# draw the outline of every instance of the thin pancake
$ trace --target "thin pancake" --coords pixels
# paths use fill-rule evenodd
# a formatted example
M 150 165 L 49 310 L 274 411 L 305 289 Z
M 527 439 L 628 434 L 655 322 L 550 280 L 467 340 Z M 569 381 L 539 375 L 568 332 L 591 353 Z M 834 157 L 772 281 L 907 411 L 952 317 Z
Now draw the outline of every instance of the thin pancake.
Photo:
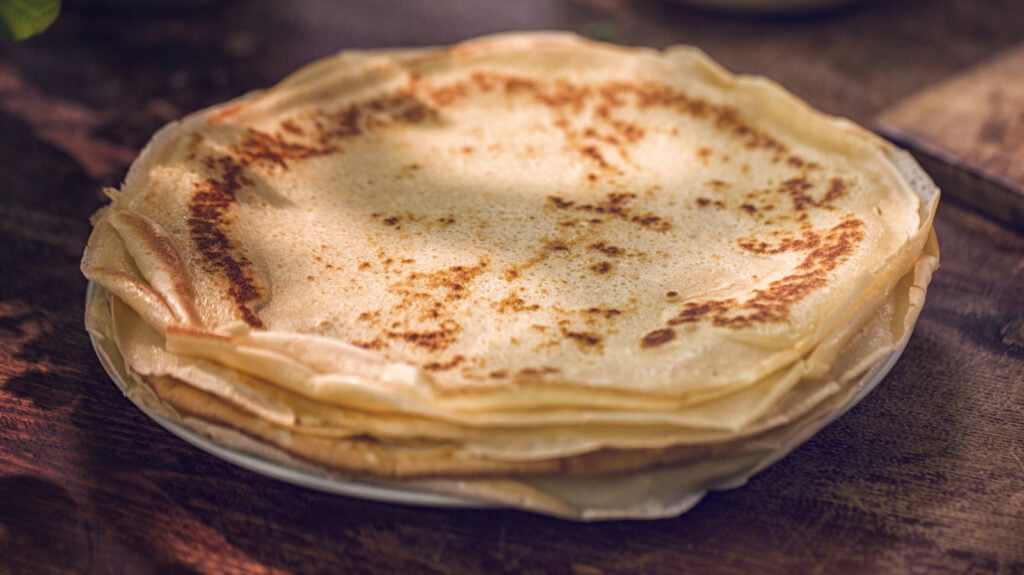
M 160 319 L 146 319 L 162 333 L 170 324 L 221 338 L 240 325 L 276 335 L 276 347 L 303 347 L 301 362 L 324 373 L 380 370 L 380 360 L 419 368 L 400 372 L 380 401 L 417 395 L 428 402 L 452 398 L 463 409 L 505 409 L 512 405 L 630 405 L 639 409 L 662 401 L 695 402 L 741 389 L 797 361 L 838 326 L 866 293 L 877 299 L 908 270 L 926 237 L 929 209 L 892 164 L 889 145 L 848 124 L 813 112 L 767 80 L 730 77 L 693 49 L 674 48 L 664 53 L 591 43 L 564 34 L 496 36 L 443 50 L 346 54 L 316 65 L 266 92 L 196 114 L 164 130 L 147 149 L 98 225 L 84 272 L 117 293 L 145 283 L 169 309 Z M 138 270 L 121 280 L 94 263 L 106 235 L 120 234 L 124 245 L 155 244 L 162 248 L 130 251 Z M 217 362 L 251 364 L 235 350 L 219 349 Z M 125 298 L 144 318 L 154 316 L 150 300 Z M 117 223 L 142 215 L 150 224 L 128 228 Z M 344 345 L 374 352 L 338 354 Z

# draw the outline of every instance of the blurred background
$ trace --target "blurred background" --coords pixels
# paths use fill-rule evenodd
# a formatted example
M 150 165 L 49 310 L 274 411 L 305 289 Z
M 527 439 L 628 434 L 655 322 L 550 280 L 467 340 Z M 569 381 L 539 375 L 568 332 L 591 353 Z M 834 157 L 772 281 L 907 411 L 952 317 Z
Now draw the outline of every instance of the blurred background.
M 447 44 L 479 35 L 512 30 L 561 29 L 612 42 L 660 47 L 675 43 L 696 44 L 732 71 L 768 75 L 818 108 L 868 124 L 882 107 L 921 87 L 1024 40 L 1024 3 L 1019 0 L 691 0 L 522 0 L 514 2 L 487 0 L 383 0 L 365 3 L 333 0 L 195 0 L 187 1 L 65 0 L 60 17 L 46 32 L 23 42 L 0 44 L 0 112 L 44 131 L 77 130 L 93 149 L 69 149 L 91 175 L 114 182 L 137 149 L 160 124 L 187 112 L 273 83 L 304 63 L 346 48 Z M 23 84 L 51 97 L 59 112 L 22 109 L 12 88 Z

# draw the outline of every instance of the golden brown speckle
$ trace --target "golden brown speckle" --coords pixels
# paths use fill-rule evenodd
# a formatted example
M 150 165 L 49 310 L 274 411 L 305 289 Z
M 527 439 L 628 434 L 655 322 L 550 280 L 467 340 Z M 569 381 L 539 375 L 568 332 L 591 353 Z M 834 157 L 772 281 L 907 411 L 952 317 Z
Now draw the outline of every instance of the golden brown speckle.
M 641 348 L 649 348 L 658 347 L 667 343 L 675 339 L 676 335 L 675 329 L 667 328 L 651 331 L 643 337 L 640 344 Z
M 791 274 L 772 282 L 767 288 L 755 290 L 753 297 L 741 302 L 731 298 L 727 299 L 687 302 L 674 318 L 667 321 L 670 326 L 696 322 L 708 318 L 714 326 L 738 329 L 766 323 L 779 323 L 788 321 L 791 307 L 811 293 L 827 285 L 830 273 L 848 258 L 864 236 L 862 221 L 851 216 L 824 233 L 806 230 L 798 237 L 785 237 L 775 245 L 759 240 L 742 240 L 739 247 L 754 253 L 773 254 L 788 251 L 805 251 L 807 255 Z
M 242 255 L 230 239 L 226 230 L 230 222 L 229 211 L 236 201 L 238 192 L 246 185 L 251 183 L 243 173 L 244 167 L 232 156 L 215 157 L 206 157 L 204 161 L 208 171 L 214 172 L 198 185 L 189 202 L 189 215 L 187 222 L 191 238 L 206 266 L 226 279 L 228 283 L 228 294 L 234 302 L 243 321 L 254 327 L 263 327 L 263 323 L 250 306 L 262 297 L 263 290 L 257 283 L 248 258 Z

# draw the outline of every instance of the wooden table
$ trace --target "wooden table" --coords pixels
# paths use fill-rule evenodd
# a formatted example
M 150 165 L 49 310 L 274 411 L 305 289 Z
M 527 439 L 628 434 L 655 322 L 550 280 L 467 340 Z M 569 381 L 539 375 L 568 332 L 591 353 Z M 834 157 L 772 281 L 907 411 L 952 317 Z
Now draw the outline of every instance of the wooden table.
M 936 221 L 944 256 L 915 335 L 894 370 L 864 402 L 789 456 L 739 489 L 712 494 L 689 513 L 670 520 L 580 524 L 509 510 L 441 509 L 408 507 L 325 494 L 253 474 L 193 448 L 160 428 L 123 398 L 96 361 L 81 321 L 86 283 L 77 270 L 91 215 L 103 202 L 101 186 L 118 184 L 133 157 L 158 125 L 190 111 L 272 83 L 308 60 L 348 47 L 449 43 L 480 34 L 513 29 L 558 28 L 631 44 L 696 43 L 733 71 L 767 74 L 818 107 L 871 126 L 878 111 L 906 94 L 1024 40 L 1024 2 L 1016 0 L 891 0 L 865 3 L 819 15 L 762 19 L 714 14 L 653 1 L 558 0 L 436 2 L 425 0 L 367 2 L 242 0 L 198 12 L 121 14 L 65 1 L 65 12 L 50 31 L 29 41 L 0 47 L 0 573 L 734 573 L 1024 573 L 1024 236 L 945 200 Z

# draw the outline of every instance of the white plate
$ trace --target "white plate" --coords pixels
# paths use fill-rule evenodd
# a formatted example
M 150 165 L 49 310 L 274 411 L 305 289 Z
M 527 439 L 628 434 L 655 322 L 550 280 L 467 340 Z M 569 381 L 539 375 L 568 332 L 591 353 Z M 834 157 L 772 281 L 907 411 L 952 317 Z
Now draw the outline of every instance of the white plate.
M 149 413 L 142 409 L 156 422 L 175 435 L 196 447 L 224 460 L 254 472 L 289 483 L 329 493 L 338 494 L 362 499 L 407 505 L 437 507 L 467 507 L 480 508 L 493 506 L 485 503 L 459 497 L 418 491 L 348 479 L 341 479 L 291 467 L 244 452 L 223 446 L 208 438 L 161 416 Z

